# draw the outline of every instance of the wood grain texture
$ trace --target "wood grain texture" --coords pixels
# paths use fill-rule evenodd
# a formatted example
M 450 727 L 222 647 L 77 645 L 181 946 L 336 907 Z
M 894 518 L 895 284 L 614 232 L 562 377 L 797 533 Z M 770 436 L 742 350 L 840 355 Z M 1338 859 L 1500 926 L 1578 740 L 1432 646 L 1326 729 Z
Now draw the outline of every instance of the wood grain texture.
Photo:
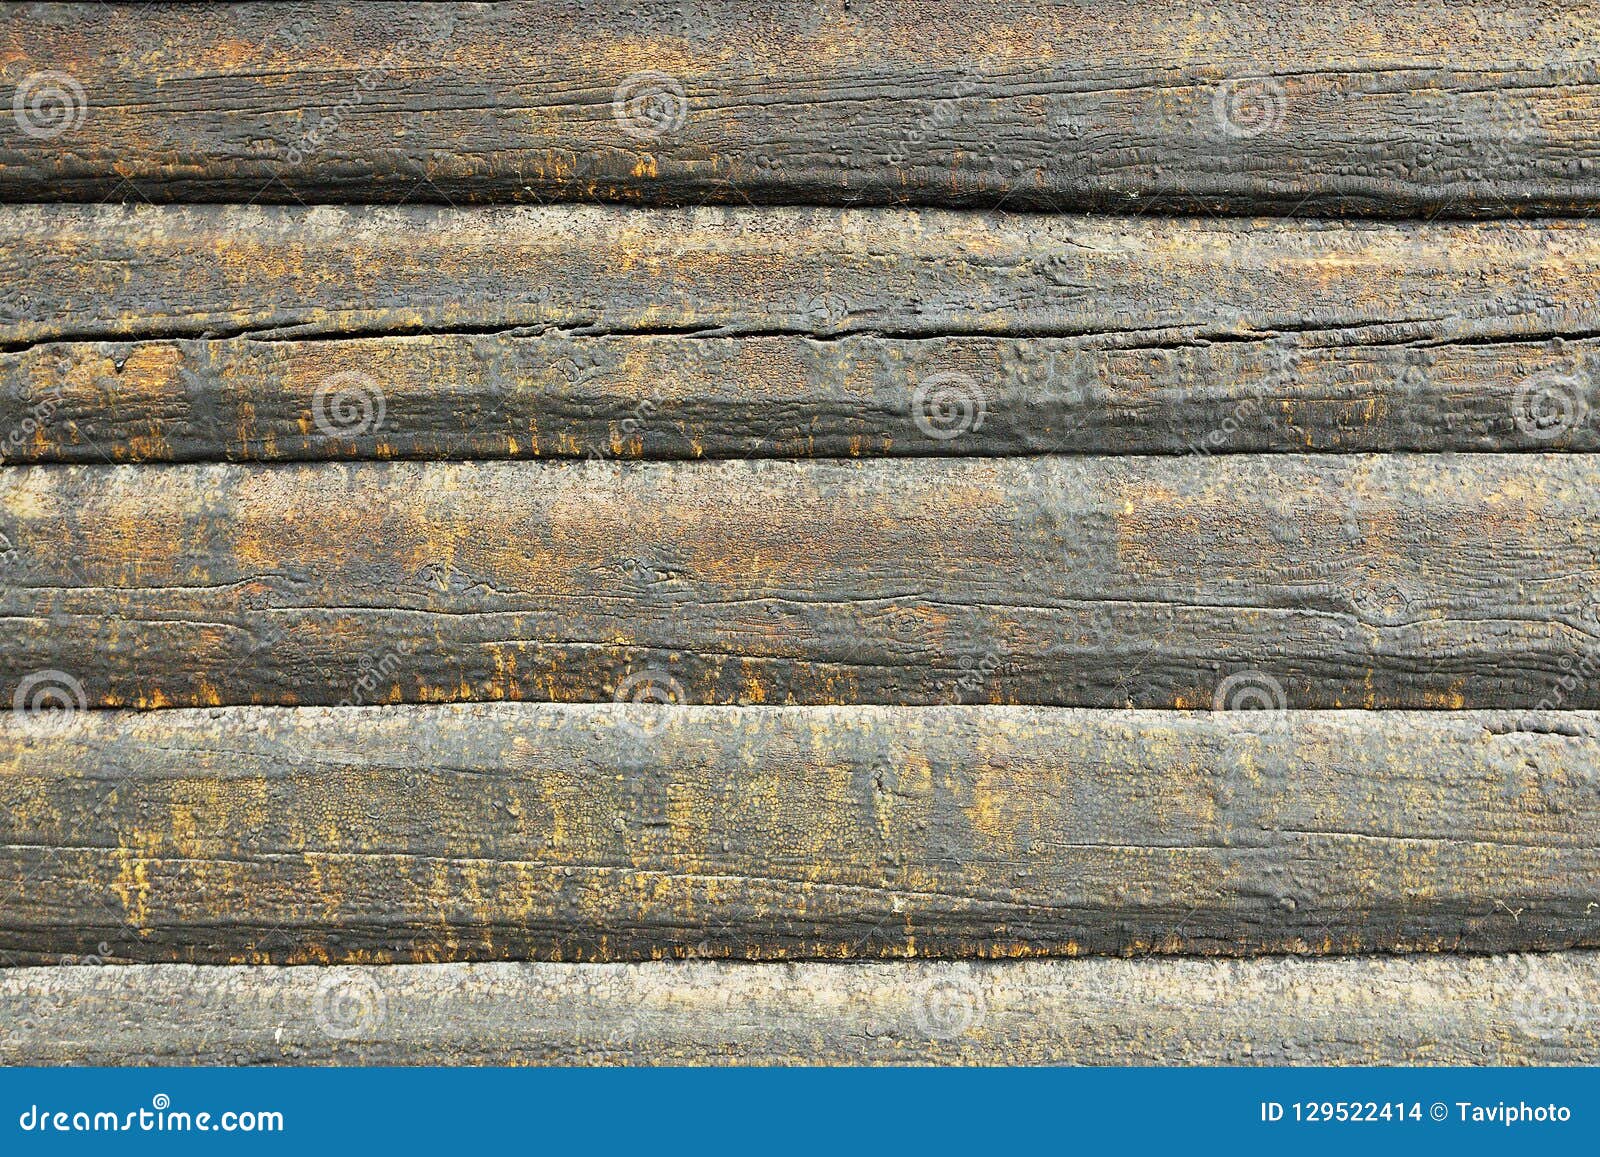
M 28 116 L 0 136 L 0 194 L 13 200 L 470 201 L 612 198 L 651 203 L 750 202 L 932 203 L 1057 209 L 1495 215 L 1523 212 L 1588 212 L 1598 199 L 1600 36 L 1586 6 L 1543 1 L 1512 5 L 1421 0 L 1332 4 L 1118 1 L 1092 5 L 836 2 L 699 4 L 589 0 L 583 3 L 487 4 L 8 5 L 0 61 Z
M 1450 223 L 1217 220 L 881 210 L 707 208 L 645 211 L 607 205 L 492 208 L 18 205 L 0 211 L 0 268 L 7 282 L 0 341 L 14 348 L 54 341 L 250 335 L 270 341 L 432 332 L 566 329 L 589 335 L 691 333 L 725 336 L 877 334 L 881 336 L 1089 336 L 1148 344 L 1301 335 L 1319 345 L 1592 336 L 1594 294 L 1600 287 L 1600 225 L 1568 220 Z
M 0 1061 L 10 1064 L 170 1065 L 174 1064 L 1095 1065 L 1581 1065 L 1600 1061 L 1600 965 L 1592 952 L 1535 956 L 1249 961 L 1090 960 L 1059 962 L 865 964 L 422 965 L 375 968 L 54 967 L 0 971 Z
M 1569 449 L 1600 449 L 1592 303 L 1600 293 L 1600 229 L 1578 222 L 1413 225 L 1025 217 L 929 211 L 520 209 L 307 209 L 26 206 L 0 210 L 0 460 L 18 462 L 525 456 L 668 457 Z
M 96 713 L 0 718 L 0 946 L 10 964 L 53 962 L 62 954 L 148 962 L 285 963 L 517 959 L 619 961 L 688 955 L 748 959 L 1426 950 L 1497 951 L 1600 945 L 1600 718 L 1590 713 L 1143 712 L 994 708 L 702 708 L 640 705 L 474 706 Z
M 74 699 L 87 706 L 377 703 L 482 699 L 589 701 L 645 695 L 695 703 L 1030 703 L 1103 707 L 1209 707 L 1241 678 L 1292 707 L 1600 707 L 1596 637 L 1599 476 L 1590 454 L 955 459 L 712 463 L 372 463 L 269 466 L 19 467 L 0 472 L 1 593 L 0 696 L 26 696 L 44 671 L 75 678 Z
M 598 337 L 553 334 L 446 335 L 265 342 L 249 338 L 51 343 L 0 356 L 0 463 L 55 463 L 551 458 L 646 459 L 1289 452 L 1600 450 L 1600 396 L 1593 371 L 1600 344 L 1592 339 L 1435 345 L 1387 344 L 1315 347 L 1297 336 L 1120 348 L 1096 338 L 709 337 L 681 335 Z

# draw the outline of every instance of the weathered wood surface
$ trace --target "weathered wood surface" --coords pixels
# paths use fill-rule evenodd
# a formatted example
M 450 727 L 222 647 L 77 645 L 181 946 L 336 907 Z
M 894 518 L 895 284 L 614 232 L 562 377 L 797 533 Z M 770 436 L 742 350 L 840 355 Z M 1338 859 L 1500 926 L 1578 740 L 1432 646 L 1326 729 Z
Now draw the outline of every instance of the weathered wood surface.
M 1592 303 L 1600 293 L 1600 229 L 1578 222 L 1423 225 L 1012 217 L 928 211 L 705 210 L 650 213 L 594 207 L 457 210 L 22 206 L 0 214 L 0 460 L 12 462 L 574 455 L 690 458 L 811 455 L 1600 449 Z
M 1592 455 L 1473 455 L 1152 457 L 673 463 L 392 463 L 12 468 L 1 472 L 0 698 L 26 694 L 45 671 L 73 677 L 73 697 L 89 706 L 374 703 L 495 699 L 590 701 L 645 694 L 698 703 L 1032 703 L 1087 706 L 1208 707 L 1241 677 L 1291 707 L 1600 707 L 1595 640 L 1600 478 Z
M 633 459 L 1161 453 L 1600 450 L 1595 340 L 1432 345 L 1388 344 L 1315 347 L 1295 336 L 1119 349 L 1102 339 L 662 336 L 593 337 L 555 334 L 450 335 L 265 342 L 249 338 L 50 343 L 0 358 L 0 463 L 573 457 Z
M 1298 335 L 1318 346 L 1408 341 L 1424 344 L 1591 335 L 1593 294 L 1600 288 L 1600 227 L 1581 221 L 1458 223 L 1285 221 L 985 214 L 948 211 L 702 208 L 646 212 L 607 205 L 498 208 L 19 205 L 0 210 L 0 267 L 6 282 L 0 341 L 12 347 L 71 340 L 249 335 L 279 340 L 465 330 L 566 329 L 583 334 L 707 333 L 715 335 L 1084 336 L 1137 345 Z
M 53 962 L 62 954 L 194 963 L 431 961 L 473 959 L 624 960 L 680 955 L 760 959 L 1170 952 L 1212 953 L 1550 949 L 1600 944 L 1600 718 L 1590 713 L 1143 712 L 994 708 L 725 708 L 476 704 L 448 707 L 202 710 L 0 718 L 0 946 L 10 964 Z
M 0 972 L 0 1061 L 10 1064 L 597 1064 L 1358 1065 L 1578 1065 L 1600 1063 L 1600 963 L 1594 953 L 1531 956 L 1252 961 L 1092 960 L 1047 962 L 752 965 L 707 963 L 619 965 L 484 964 L 341 968 L 141 966 L 35 968 Z
M 0 139 L 0 195 L 14 200 L 467 201 L 613 198 L 649 202 L 950 203 L 1017 207 L 1489 215 L 1531 211 L 1588 212 L 1600 198 L 1600 36 L 1588 7 L 1545 0 L 1514 5 L 1423 0 L 1327 5 L 1129 0 L 1091 5 L 916 3 L 682 5 L 604 0 L 579 4 L 8 5 L 0 54 L 18 113 Z

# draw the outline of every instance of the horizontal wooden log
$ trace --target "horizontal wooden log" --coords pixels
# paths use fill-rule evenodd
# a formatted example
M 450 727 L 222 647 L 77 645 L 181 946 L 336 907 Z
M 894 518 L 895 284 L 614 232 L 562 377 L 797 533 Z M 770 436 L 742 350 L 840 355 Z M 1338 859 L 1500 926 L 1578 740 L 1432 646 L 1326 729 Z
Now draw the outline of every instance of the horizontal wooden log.
M 14 349 L 49 342 L 247 335 L 263 339 L 338 338 L 431 332 L 571 331 L 579 335 L 700 335 L 1057 336 L 1164 345 L 1296 335 L 1313 345 L 1474 342 L 1592 336 L 1594 295 L 1600 288 L 1600 226 L 1580 221 L 1449 223 L 1212 220 L 783 208 L 636 210 L 601 205 L 497 208 L 17 205 L 0 210 L 0 272 L 5 276 L 0 342 Z
M 1600 36 L 1584 7 L 1543 0 L 1515 5 L 1421 0 L 1314 6 L 1284 2 L 1218 2 L 1199 7 L 1147 0 L 1064 6 L 1030 0 L 1001 8 L 946 2 L 639 4 L 605 0 L 582 4 L 250 4 L 194 6 L 7 5 L 3 47 L 16 121 L 0 139 L 0 195 L 14 200 L 471 201 L 608 198 L 657 203 L 747 202 L 930 203 L 1048 208 L 1499 215 L 1530 211 L 1587 212 L 1599 201 Z
M 1427 950 L 1495 951 L 1600 946 L 1600 718 L 1590 713 L 1143 712 L 997 708 L 724 708 L 473 704 L 447 707 L 219 710 L 0 716 L 0 947 L 8 964 L 54 962 L 62 954 L 147 962 L 278 963 L 522 959 L 611 961 L 682 955 L 749 959 Z
M 72 463 L 580 457 L 615 459 L 1295 452 L 1600 450 L 1595 340 L 1313 347 L 1294 337 L 1123 348 L 1100 339 L 660 336 L 592 337 L 552 335 L 451 335 L 264 342 L 247 338 L 49 343 L 0 358 L 0 463 Z
M 70 676 L 69 699 L 90 706 L 374 703 L 484 699 L 586 701 L 655 696 L 695 703 L 1028 703 L 1106 707 L 1208 707 L 1240 689 L 1292 707 L 1590 708 L 1600 706 L 1595 595 L 1600 475 L 1590 454 L 949 459 L 706 463 L 373 463 L 267 466 L 18 467 L 1 471 L 0 700 L 38 698 L 40 687 Z
M 381 968 L 57 967 L 0 971 L 0 1062 L 37 1065 L 305 1064 L 1132 1065 L 1576 1065 L 1600 1062 L 1600 963 L 1592 952 L 1536 956 L 1223 961 L 1172 960 L 865 964 L 416 965 Z
M 29 207 L 0 213 L 0 462 L 567 456 L 666 457 L 1574 449 L 1600 449 L 1592 303 L 1600 293 L 1600 229 L 1579 223 L 1421 225 L 1008 217 L 945 212 L 710 210 L 643 213 L 592 207 L 480 210 Z

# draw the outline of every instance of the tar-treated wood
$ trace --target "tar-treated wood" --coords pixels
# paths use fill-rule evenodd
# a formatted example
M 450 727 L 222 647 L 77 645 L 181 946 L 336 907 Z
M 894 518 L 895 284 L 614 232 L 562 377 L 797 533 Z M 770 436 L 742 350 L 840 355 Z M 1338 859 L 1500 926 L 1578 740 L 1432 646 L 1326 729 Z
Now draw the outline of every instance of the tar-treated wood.
M 1140 712 L 994 708 L 701 708 L 654 705 L 478 705 L 439 708 L 245 709 L 0 718 L 0 944 L 11 963 L 48 963 L 63 955 L 200 963 L 498 959 L 623 960 L 690 954 L 756 959 L 1174 952 L 1211 953 L 1547 949 L 1600 944 L 1600 722 L 1590 713 Z
M 1600 1062 L 1600 964 L 1592 953 L 1526 956 L 1226 962 L 1169 960 L 780 966 L 701 963 L 632 965 L 426 965 L 373 968 L 54 967 L 0 972 L 0 1059 L 11 1064 L 173 1065 L 178 1064 L 601 1064 L 1456 1065 L 1580 1065 Z
M 1600 229 L 1574 222 L 1432 225 L 1012 217 L 927 211 L 700 210 L 651 213 L 591 207 L 482 210 L 197 207 L 190 209 L 36 206 L 0 210 L 0 345 L 0 462 L 520 456 L 691 457 L 1419 450 L 1590 450 L 1599 447 L 1591 303 L 1600 293 Z
M 970 459 L 679 463 L 371 463 L 268 466 L 19 467 L 0 472 L 0 534 L 4 534 L 0 695 L 28 700 L 40 671 L 70 674 L 76 701 L 92 706 L 379 703 L 487 699 L 594 701 L 645 694 L 694 703 L 997 703 L 1210 708 L 1238 676 L 1264 677 L 1268 699 L 1296 707 L 1572 708 L 1600 706 L 1594 642 L 1600 477 L 1589 454 Z
M 1600 299 L 1600 31 L 1582 6 L 1402 0 L 1309 8 L 1275 4 L 599 4 L 0 5 L 0 475 L 0 903 L 0 966 L 0 1003 L 0 1060 L 35 1062 L 1061 1062 L 1595 1063 L 1600 927 L 1600 479 L 1594 302 Z
M 19 115 L 0 138 L 0 195 L 14 200 L 389 201 L 616 199 L 644 202 L 936 203 L 1054 209 L 1494 215 L 1533 211 L 1588 212 L 1600 196 L 1596 28 L 1584 5 L 1400 0 L 1337 5 L 1129 0 L 1091 5 L 837 2 L 711 4 L 591 2 L 490 4 L 8 5 L 0 49 Z
M 1600 284 L 1600 226 L 1574 220 L 1479 224 L 1283 221 L 1016 215 L 927 211 L 705 208 L 646 212 L 603 205 L 487 208 L 26 205 L 0 211 L 0 270 L 6 278 L 0 342 L 14 349 L 45 342 L 245 334 L 272 339 L 343 337 L 457 330 L 568 329 L 590 334 L 708 333 L 722 335 L 1089 336 L 1132 345 L 1299 335 L 1317 345 L 1587 337 Z
M 375 458 L 450 459 L 545 457 L 644 459 L 1145 453 L 1600 450 L 1595 340 L 1315 346 L 1298 335 L 1118 348 L 1117 339 L 817 337 L 799 334 L 752 337 L 525 335 L 504 333 L 268 342 L 250 338 L 51 343 L 0 356 L 0 430 L 0 462 L 284 461 Z

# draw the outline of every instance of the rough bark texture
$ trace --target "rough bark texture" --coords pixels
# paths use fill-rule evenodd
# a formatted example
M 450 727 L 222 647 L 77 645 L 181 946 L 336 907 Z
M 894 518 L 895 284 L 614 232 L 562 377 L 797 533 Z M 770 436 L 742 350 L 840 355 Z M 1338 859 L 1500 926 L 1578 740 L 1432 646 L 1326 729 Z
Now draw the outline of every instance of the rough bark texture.
M 23 467 L 0 472 L 1 591 L 0 695 L 31 703 L 41 671 L 72 676 L 71 698 L 91 706 L 379 703 L 481 699 L 594 701 L 653 694 L 694 703 L 1033 703 L 1069 706 L 1208 707 L 1245 675 L 1265 677 L 1270 699 L 1296 707 L 1600 707 L 1595 640 L 1598 476 L 1591 455 L 1280 456 L 678 463 L 370 463 L 267 466 Z
M 425 965 L 367 968 L 54 967 L 0 972 L 0 1060 L 14 1064 L 600 1064 L 1459 1065 L 1594 1064 L 1600 1060 L 1600 965 L 1592 953 L 1525 957 L 1222 961 L 1093 960 L 1062 962 L 749 965 L 715 963 L 618 965 Z
M 1093 4 L 777 3 L 600 2 L 496 4 L 9 5 L 0 53 L 33 129 L 0 135 L 0 195 L 16 200 L 80 199 L 486 201 L 602 198 L 657 203 L 741 202 L 930 203 L 1060 209 L 1498 215 L 1529 211 L 1588 212 L 1598 200 L 1600 37 L 1587 6 L 1554 2 L 1465 4 L 1431 0 L 1329 4 L 1120 1 Z
M 0 943 L 11 963 L 54 962 L 62 953 L 123 960 L 213 963 L 526 959 L 608 961 L 691 955 L 756 959 L 1174 952 L 1494 951 L 1600 945 L 1600 719 L 1589 713 L 1141 712 L 995 708 L 712 708 L 610 704 L 586 707 L 475 704 L 456 707 L 100 712 L 0 720 Z

